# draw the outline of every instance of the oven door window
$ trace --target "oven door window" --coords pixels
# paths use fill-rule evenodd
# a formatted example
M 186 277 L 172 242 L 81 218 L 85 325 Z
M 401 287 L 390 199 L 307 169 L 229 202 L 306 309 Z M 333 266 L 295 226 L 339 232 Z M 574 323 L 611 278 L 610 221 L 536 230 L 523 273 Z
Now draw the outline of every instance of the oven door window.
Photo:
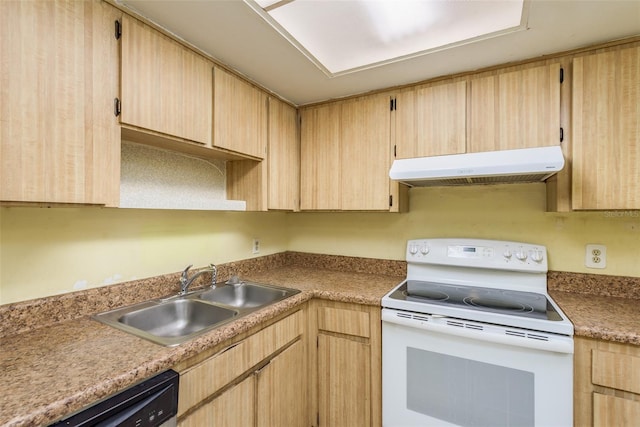
M 407 409 L 460 426 L 534 426 L 535 408 L 534 404 L 535 380 L 534 373 L 516 369 L 415 348 L 407 347 L 406 382 Z

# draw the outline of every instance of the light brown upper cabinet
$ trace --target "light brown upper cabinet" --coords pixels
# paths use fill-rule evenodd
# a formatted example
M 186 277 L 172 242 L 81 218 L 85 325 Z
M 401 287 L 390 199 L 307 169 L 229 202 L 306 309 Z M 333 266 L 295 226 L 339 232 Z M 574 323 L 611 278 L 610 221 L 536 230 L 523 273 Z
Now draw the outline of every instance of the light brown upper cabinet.
M 286 210 L 295 211 L 299 210 L 300 184 L 300 142 L 298 128 L 297 109 L 275 98 L 269 98 L 268 153 L 268 210 Z
M 251 211 L 282 210 L 295 211 L 299 210 L 300 178 L 300 144 L 298 135 L 297 112 L 295 108 L 275 98 L 269 98 L 268 111 L 268 147 L 267 158 L 261 161 L 249 160 L 227 161 L 227 196 L 232 199 L 245 200 L 247 209 Z
M 0 49 L 2 53 L 0 68 L 2 101 L 0 107 L 0 200 L 7 202 L 25 202 L 118 205 L 120 166 L 120 134 L 118 121 L 114 113 L 114 101 L 118 93 L 118 44 L 114 34 L 114 22 L 122 13 L 101 1 L 44 1 L 0 1 Z
M 331 103 L 313 107 L 301 109 L 301 145 L 300 210 L 339 210 L 341 206 L 340 188 L 341 158 L 340 147 L 341 103 Z
M 432 156 L 464 153 L 466 148 L 466 81 L 440 84 L 423 87 L 398 93 L 392 105 L 395 117 L 395 138 L 396 158 L 400 159 L 407 158 Z
M 573 60 L 573 142 L 572 205 L 574 209 L 640 209 L 640 46 L 578 57 Z
M 388 174 L 390 159 L 390 126 L 389 95 L 379 94 L 360 98 L 301 109 L 301 210 L 369 210 L 390 211 L 390 184 Z
M 125 14 L 122 21 L 121 123 L 157 133 L 211 146 L 212 122 L 212 72 L 213 64 L 205 58 L 143 23 Z
M 559 64 L 551 64 L 472 79 L 470 83 L 470 99 L 467 152 L 476 152 L 560 145 L 560 100 L 561 70 Z
M 214 146 L 249 155 L 261 159 L 266 158 L 267 136 L 267 94 L 241 79 L 227 72 L 217 66 L 214 70 L 214 97 L 213 142 Z

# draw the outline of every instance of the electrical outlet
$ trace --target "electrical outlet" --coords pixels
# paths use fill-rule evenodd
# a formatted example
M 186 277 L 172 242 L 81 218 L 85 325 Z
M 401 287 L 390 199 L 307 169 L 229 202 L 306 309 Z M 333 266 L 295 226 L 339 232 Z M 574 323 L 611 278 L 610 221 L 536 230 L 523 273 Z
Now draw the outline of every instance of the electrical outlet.
M 586 245 L 585 260 L 585 267 L 591 268 L 604 269 L 606 266 L 606 246 L 603 245 L 591 244 Z
M 260 251 L 260 241 L 258 238 L 254 238 L 253 240 L 252 249 L 252 253 L 254 254 L 258 254 Z

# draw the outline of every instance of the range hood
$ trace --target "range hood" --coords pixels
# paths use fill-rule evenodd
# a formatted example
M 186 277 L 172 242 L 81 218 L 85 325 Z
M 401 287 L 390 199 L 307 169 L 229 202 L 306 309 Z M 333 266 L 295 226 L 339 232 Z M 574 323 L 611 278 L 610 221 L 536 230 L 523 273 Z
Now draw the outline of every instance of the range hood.
M 564 159 L 560 146 L 545 147 L 472 153 L 394 160 L 388 176 L 392 179 L 411 186 L 435 186 L 525 182 L 539 182 L 545 180 L 562 169 L 564 165 Z

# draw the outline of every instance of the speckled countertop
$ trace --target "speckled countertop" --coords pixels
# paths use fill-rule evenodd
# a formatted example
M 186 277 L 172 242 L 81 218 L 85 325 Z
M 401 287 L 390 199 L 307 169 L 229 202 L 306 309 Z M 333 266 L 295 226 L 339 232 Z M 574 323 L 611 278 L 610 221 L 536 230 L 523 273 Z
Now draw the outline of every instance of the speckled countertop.
M 92 320 L 87 315 L 0 338 L 0 378 L 4 388 L 0 396 L 0 426 L 25 426 L 46 425 L 126 387 L 189 358 L 206 349 L 211 348 L 276 316 L 292 309 L 315 297 L 339 301 L 378 305 L 383 295 L 402 280 L 403 276 L 326 270 L 314 267 L 281 266 L 252 275 L 244 274 L 243 279 L 300 289 L 302 292 L 264 309 L 225 325 L 177 347 L 169 348 L 160 346 Z
M 548 291 L 574 325 L 574 334 L 583 337 L 640 345 L 640 278 L 561 272 L 548 272 Z
M 640 345 L 640 300 L 619 297 L 603 296 L 556 291 L 552 291 L 551 295 L 574 325 L 574 335 L 579 336 L 631 344 Z
M 90 315 L 105 310 L 173 293 L 177 278 L 176 274 L 0 307 L 0 376 L 4 389 L 0 396 L 0 426 L 25 426 L 46 425 L 130 385 L 171 367 L 207 349 L 221 345 L 226 341 L 298 306 L 313 298 L 317 298 L 379 306 L 382 297 L 406 276 L 406 266 L 403 262 L 296 253 L 285 253 L 221 266 L 219 278 L 224 281 L 230 274 L 239 274 L 242 279 L 300 289 L 301 293 L 228 324 L 177 347 L 168 348 L 157 345 L 90 319 Z M 603 276 L 594 282 L 593 275 L 581 276 L 570 273 L 549 272 L 549 291 L 573 323 L 576 335 L 640 345 L 640 279 L 632 278 L 630 283 L 621 283 L 628 279 Z

